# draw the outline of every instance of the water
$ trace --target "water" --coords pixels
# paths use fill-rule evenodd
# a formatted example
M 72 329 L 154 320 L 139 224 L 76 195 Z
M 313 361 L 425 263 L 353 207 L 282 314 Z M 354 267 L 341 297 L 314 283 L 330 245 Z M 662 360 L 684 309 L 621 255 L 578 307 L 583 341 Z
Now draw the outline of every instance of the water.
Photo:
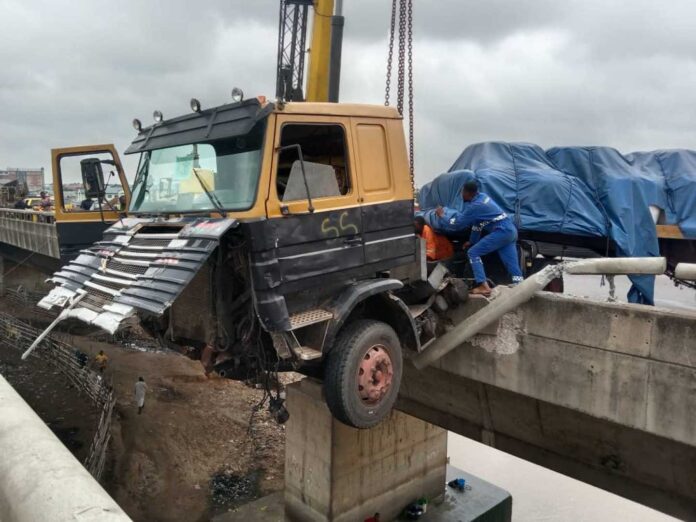
M 452 465 L 467 471 L 510 492 L 513 498 L 513 520 L 517 522 L 539 521 L 547 522 L 554 521 L 593 522 L 606 521 L 657 522 L 678 520 L 661 513 L 600 489 L 502 452 L 456 434 L 450 433 L 448 439 L 448 451 Z
M 502 452 L 451 432 L 448 438 L 448 452 L 453 465 L 507 490 L 513 495 L 513 520 L 517 522 L 538 521 L 542 522 L 557 521 L 591 522 L 608 521 L 656 522 L 677 520 L 654 510 L 605 491 Z M 661 307 L 696 311 L 696 290 L 675 288 L 673 283 L 665 275 L 656 278 L 656 305 Z M 565 276 L 565 289 L 568 294 L 606 300 L 609 291 L 608 286 L 600 287 L 600 276 Z M 626 277 L 616 277 L 617 299 L 624 301 L 630 284 Z

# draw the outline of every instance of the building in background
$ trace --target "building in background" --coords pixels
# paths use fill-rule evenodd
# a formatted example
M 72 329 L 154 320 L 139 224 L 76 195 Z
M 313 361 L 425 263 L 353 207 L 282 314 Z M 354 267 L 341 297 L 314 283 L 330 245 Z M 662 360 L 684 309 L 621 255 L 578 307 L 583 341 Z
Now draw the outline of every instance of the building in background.
M 26 183 L 28 189 L 31 194 L 37 194 L 44 189 L 44 168 L 15 168 L 9 167 L 6 169 L 0 169 L 0 185 L 2 185 L 14 181 L 18 181 L 21 183 Z

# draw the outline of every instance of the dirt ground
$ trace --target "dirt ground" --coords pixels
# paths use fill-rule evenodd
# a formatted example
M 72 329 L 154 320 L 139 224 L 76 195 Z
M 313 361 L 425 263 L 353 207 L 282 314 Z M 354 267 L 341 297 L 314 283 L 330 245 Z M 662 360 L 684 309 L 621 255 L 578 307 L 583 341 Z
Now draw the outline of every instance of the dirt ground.
M 15 347 L 5 344 L 0 341 L 0 372 L 20 395 L 51 429 L 71 452 L 83 463 L 86 459 L 98 420 L 98 412 L 91 401 L 76 389 L 64 374 L 57 370 L 44 359 L 33 357 L 25 361 L 21 360 L 21 351 Z
M 107 373 L 112 377 L 117 397 L 108 462 L 102 482 L 106 489 L 135 521 L 203 521 L 267 493 L 281 490 L 283 486 L 284 429 L 269 417 L 266 407 L 251 415 L 263 395 L 263 391 L 238 382 L 214 377 L 206 378 L 199 363 L 172 352 L 146 352 L 98 341 L 92 336 L 58 333 L 56 337 L 81 349 L 92 357 L 103 349 L 109 358 Z M 143 413 L 138 415 L 134 397 L 134 384 L 141 375 L 149 385 Z M 73 416 L 81 413 L 71 410 Z

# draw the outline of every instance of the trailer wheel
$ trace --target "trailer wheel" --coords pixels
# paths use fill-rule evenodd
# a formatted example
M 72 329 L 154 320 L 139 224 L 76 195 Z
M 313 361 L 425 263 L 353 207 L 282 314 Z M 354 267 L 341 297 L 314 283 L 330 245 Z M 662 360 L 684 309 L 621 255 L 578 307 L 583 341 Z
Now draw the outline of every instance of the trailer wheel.
M 324 388 L 327 404 L 334 417 L 347 425 L 363 429 L 375 426 L 389 414 L 397 398 L 402 374 L 402 351 L 398 337 L 392 328 L 385 323 L 373 320 L 359 320 L 347 325 L 339 335 L 334 346 L 327 356 L 324 378 Z

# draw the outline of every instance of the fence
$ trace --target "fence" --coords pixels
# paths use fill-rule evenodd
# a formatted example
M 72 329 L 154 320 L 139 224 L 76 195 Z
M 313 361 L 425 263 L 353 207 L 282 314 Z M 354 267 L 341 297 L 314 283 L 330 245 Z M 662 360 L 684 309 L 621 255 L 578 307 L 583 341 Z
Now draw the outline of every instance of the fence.
M 77 351 L 66 343 L 47 337 L 37 348 L 31 356 L 46 355 L 44 359 L 48 361 L 58 369 L 72 384 L 92 401 L 101 413 L 94 437 L 91 443 L 88 455 L 84 463 L 85 468 L 99 481 L 104 468 L 107 447 L 110 439 L 110 431 L 113 409 L 116 401 L 111 384 L 108 380 L 89 368 L 78 360 Z M 23 351 L 37 338 L 41 331 L 7 314 L 0 312 L 0 344 Z
M 21 286 L 15 288 L 5 288 L 4 297 L 5 301 L 26 310 L 27 313 L 32 315 L 37 319 L 42 319 L 50 321 L 56 318 L 59 312 L 54 310 L 46 310 L 35 305 L 46 295 L 47 292 L 42 292 L 30 291 Z

